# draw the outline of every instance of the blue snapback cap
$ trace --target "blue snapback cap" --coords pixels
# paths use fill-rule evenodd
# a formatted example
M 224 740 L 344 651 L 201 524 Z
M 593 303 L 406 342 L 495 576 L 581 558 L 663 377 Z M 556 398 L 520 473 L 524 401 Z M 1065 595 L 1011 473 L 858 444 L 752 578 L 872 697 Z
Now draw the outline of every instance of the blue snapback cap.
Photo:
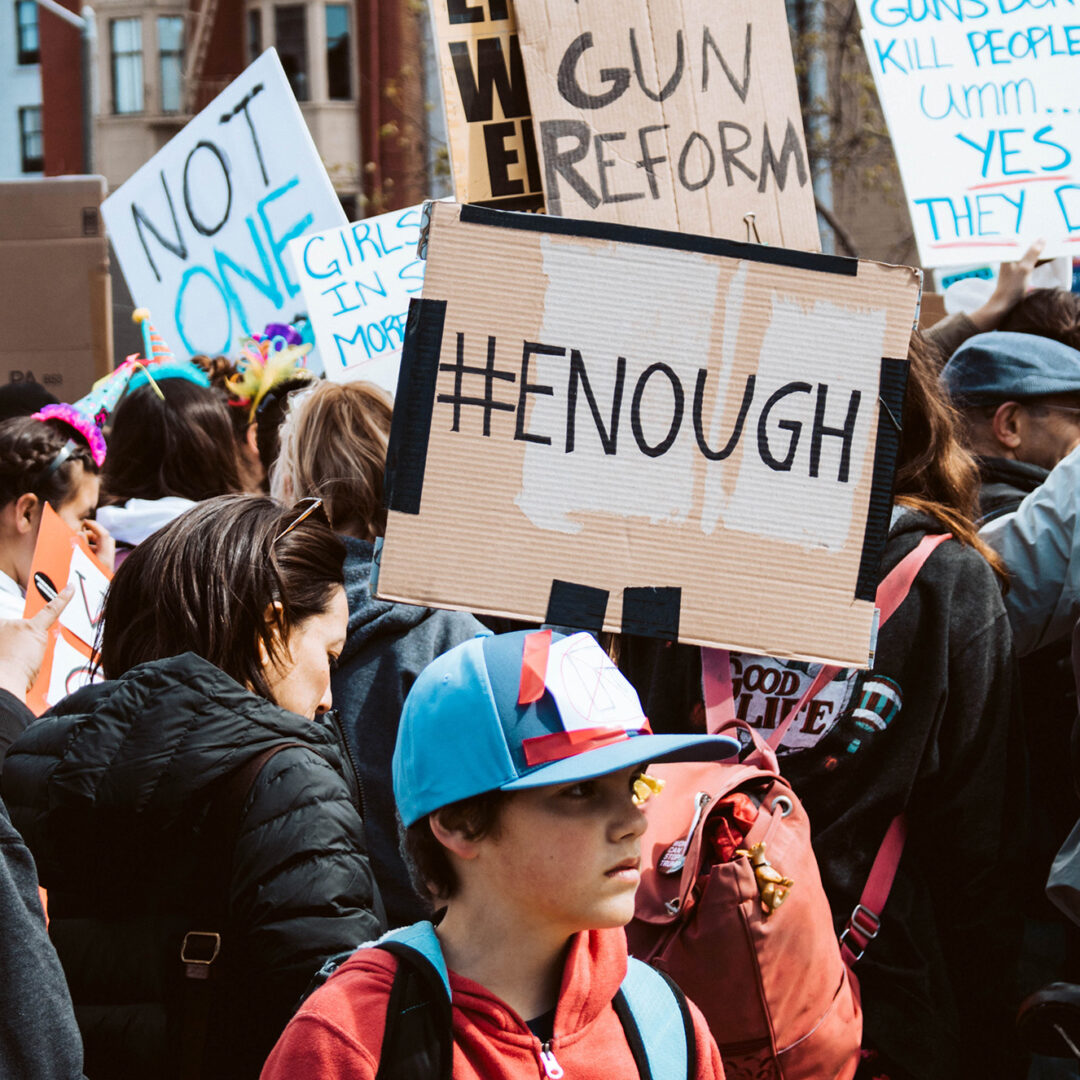
M 975 406 L 1062 393 L 1080 393 L 1080 352 L 1058 341 L 1033 334 L 997 331 L 974 335 L 954 352 L 942 370 L 941 379 L 953 402 L 960 406 Z
M 585 780 L 633 766 L 654 762 L 721 760 L 739 752 L 738 741 L 723 735 L 653 735 L 634 689 L 591 635 L 583 633 L 566 636 L 548 630 L 479 636 L 455 647 L 429 664 L 414 683 L 403 707 L 393 761 L 393 784 L 399 814 L 406 827 L 443 806 L 492 790 L 508 791 Z

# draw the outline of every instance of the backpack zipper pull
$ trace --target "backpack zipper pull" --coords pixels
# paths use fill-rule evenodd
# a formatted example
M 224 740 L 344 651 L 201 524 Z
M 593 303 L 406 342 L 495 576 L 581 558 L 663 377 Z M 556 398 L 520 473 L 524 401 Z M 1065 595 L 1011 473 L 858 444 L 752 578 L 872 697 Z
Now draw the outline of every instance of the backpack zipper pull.
M 540 1052 L 540 1057 L 545 1076 L 550 1080 L 560 1080 L 564 1075 L 564 1070 L 557 1060 L 551 1048 L 551 1041 L 542 1044 Z

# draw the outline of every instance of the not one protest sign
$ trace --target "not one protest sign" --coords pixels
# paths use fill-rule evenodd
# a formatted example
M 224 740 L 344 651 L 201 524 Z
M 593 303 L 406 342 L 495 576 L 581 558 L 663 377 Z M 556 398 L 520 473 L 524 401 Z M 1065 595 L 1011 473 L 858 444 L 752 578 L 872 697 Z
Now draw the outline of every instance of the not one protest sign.
M 436 202 L 432 209 L 423 297 L 411 304 L 387 465 L 388 525 L 378 557 L 380 597 L 600 630 L 624 631 L 772 655 L 866 666 L 881 551 L 891 512 L 890 496 L 910 337 L 922 275 L 911 269 L 725 240 Z
M 276 51 L 270 48 L 102 204 L 105 225 L 135 303 L 151 310 L 155 325 L 175 353 L 218 355 L 235 351 L 242 339 L 273 321 L 289 321 L 302 310 L 300 288 L 285 259 L 286 247 L 295 237 L 345 224 L 346 220 L 293 95 Z
M 517 10 L 548 213 L 746 240 L 746 215 L 753 213 L 761 242 L 817 251 L 820 243 L 784 0 L 626 0 L 614 9 L 608 0 L 550 0 L 546 3 L 521 3 Z
M 327 378 L 340 382 L 358 380 L 373 382 L 392 393 L 396 390 L 409 298 L 421 292 L 425 263 L 417 255 L 422 205 L 364 219 L 337 229 L 298 238 L 290 244 L 289 251 L 306 303 Z
M 923 266 L 935 267 L 980 261 L 1012 261 L 1035 239 L 1046 239 L 1045 256 L 1080 254 L 1080 176 L 1075 158 L 1080 152 L 1080 9 L 1073 4 L 1040 0 L 858 0 L 865 47 L 897 155 Z

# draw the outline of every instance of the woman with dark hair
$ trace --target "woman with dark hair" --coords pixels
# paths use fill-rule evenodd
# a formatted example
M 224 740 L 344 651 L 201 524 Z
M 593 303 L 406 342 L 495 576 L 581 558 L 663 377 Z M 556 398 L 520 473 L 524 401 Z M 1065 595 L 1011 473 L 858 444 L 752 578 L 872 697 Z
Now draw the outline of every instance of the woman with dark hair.
M 139 545 L 117 572 L 105 602 L 99 659 L 107 681 L 77 691 L 26 731 L 7 754 L 3 797 L 33 853 L 50 899 L 51 932 L 70 984 L 86 1049 L 86 1072 L 97 1080 L 137 1077 L 253 1078 L 315 971 L 326 957 L 379 935 L 386 922 L 364 850 L 360 792 L 330 716 L 330 670 L 344 645 L 347 611 L 342 579 L 344 547 L 312 504 L 287 511 L 259 496 L 227 496 L 204 501 Z
M 1025 810 L 1024 761 L 1012 637 L 1002 598 L 1001 560 L 981 541 L 973 524 L 979 477 L 973 460 L 958 440 L 955 414 L 938 388 L 936 359 L 918 334 L 912 341 L 890 529 L 881 562 L 882 578 L 928 534 L 952 534 L 928 559 L 906 597 L 879 633 L 871 670 L 843 670 L 802 707 L 780 743 L 780 769 L 806 806 L 822 878 L 839 934 L 856 908 L 889 824 L 901 812 L 908 818 L 908 838 L 878 934 L 854 969 L 862 988 L 864 1043 L 872 1052 L 864 1075 L 901 1080 L 945 1080 L 961 1076 L 1012 1076 L 1010 1054 L 1020 928 L 1018 890 Z M 629 640 L 623 642 L 622 664 L 642 694 L 654 731 L 675 731 L 704 725 L 699 651 Z M 768 737 L 800 699 L 818 671 L 818 665 L 731 653 L 731 680 L 736 714 Z
M 213 390 L 187 377 L 172 377 L 155 371 L 155 383 L 145 383 L 124 395 L 113 416 L 109 439 L 110 454 L 102 477 L 104 503 L 97 517 L 120 544 L 131 548 L 201 500 L 241 491 L 236 450 L 227 406 Z
M 9 419 L 0 423 L 0 618 L 17 618 L 23 615 L 25 593 L 44 505 L 48 503 L 72 529 L 83 533 L 99 558 L 111 569 L 114 551 L 112 537 L 93 520 L 99 494 L 99 467 L 106 454 L 102 436 L 88 425 L 86 431 L 94 440 L 93 448 L 85 434 L 51 412 Z M 46 407 L 76 417 L 69 405 Z

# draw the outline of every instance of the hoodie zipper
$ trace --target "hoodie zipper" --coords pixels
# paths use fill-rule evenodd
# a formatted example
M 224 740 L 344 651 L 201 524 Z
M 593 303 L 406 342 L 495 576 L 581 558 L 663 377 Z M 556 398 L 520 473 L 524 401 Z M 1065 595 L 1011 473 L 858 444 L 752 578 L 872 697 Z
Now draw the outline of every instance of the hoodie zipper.
M 564 1070 L 557 1060 L 552 1050 L 551 1041 L 541 1044 L 540 1055 L 540 1061 L 543 1068 L 545 1077 L 549 1080 L 560 1080 L 564 1075 Z
M 366 820 L 364 792 L 359 770 L 353 751 L 345 733 L 344 728 L 337 710 L 332 709 L 329 713 L 334 730 L 339 742 L 344 750 L 348 764 L 351 769 L 356 788 L 357 798 L 357 808 L 362 820 Z

